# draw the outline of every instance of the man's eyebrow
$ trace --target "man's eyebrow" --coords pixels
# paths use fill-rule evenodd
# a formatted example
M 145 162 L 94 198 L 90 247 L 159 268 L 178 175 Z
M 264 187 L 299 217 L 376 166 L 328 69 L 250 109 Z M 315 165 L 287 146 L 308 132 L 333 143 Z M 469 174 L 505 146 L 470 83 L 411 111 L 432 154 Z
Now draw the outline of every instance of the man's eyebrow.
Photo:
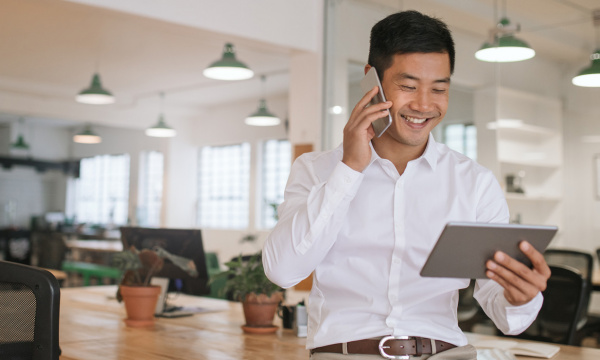
M 405 79 L 418 81 L 420 78 L 411 74 L 407 73 L 401 73 L 394 76 L 393 80 L 396 81 L 404 80 Z M 436 83 L 450 83 L 450 77 L 444 77 L 446 78 L 437 79 L 432 82 Z

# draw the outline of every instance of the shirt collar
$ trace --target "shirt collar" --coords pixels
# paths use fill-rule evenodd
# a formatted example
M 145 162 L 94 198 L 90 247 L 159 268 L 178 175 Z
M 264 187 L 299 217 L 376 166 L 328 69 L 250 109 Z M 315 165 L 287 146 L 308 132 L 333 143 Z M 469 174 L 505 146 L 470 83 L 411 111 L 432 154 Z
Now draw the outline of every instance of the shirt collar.
M 424 158 L 429 164 L 432 169 L 433 170 L 437 169 L 436 168 L 438 157 L 438 150 L 436 144 L 437 144 L 432 134 L 430 132 L 429 136 L 425 151 L 424 152 L 420 158 Z
M 438 153 L 436 145 L 437 143 L 434 138 L 430 132 L 427 144 L 424 153 L 418 158 L 414 161 L 418 161 L 421 159 L 425 159 L 429 164 L 433 171 L 436 167 L 438 158 Z M 371 142 L 369 144 L 372 150 L 371 155 L 371 159 L 368 166 L 377 160 L 381 160 L 382 159 L 376 152 Z

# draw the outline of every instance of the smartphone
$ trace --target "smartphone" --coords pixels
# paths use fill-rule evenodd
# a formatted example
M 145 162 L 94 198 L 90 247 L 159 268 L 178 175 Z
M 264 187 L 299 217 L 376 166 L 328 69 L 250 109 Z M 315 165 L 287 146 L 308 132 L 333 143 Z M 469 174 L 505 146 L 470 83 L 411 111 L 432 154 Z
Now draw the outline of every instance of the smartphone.
M 361 81 L 360 85 L 363 93 L 370 91 L 374 86 L 378 86 L 379 90 L 377 94 L 373 97 L 369 105 L 374 105 L 386 101 L 384 93 L 379 79 L 375 68 L 371 67 L 365 76 Z M 375 132 L 375 136 L 379 137 L 388 129 L 392 122 L 392 118 L 390 113 L 388 113 L 388 116 L 380 118 L 376 120 L 372 123 L 373 128 Z

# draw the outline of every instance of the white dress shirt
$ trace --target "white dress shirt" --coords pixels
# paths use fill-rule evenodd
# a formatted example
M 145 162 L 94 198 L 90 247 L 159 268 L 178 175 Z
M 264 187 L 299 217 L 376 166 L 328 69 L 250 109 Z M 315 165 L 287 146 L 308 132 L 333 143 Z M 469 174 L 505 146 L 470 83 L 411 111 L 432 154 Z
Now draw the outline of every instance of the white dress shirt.
M 460 346 L 468 342 L 457 324 L 458 289 L 468 287 L 469 279 L 423 278 L 419 273 L 445 224 L 452 221 L 507 223 L 510 216 L 502 190 L 491 172 L 465 156 L 435 141 L 431 135 L 423 156 L 409 162 L 401 177 L 391 161 L 379 157 L 373 149 L 370 164 L 360 174 L 342 163 L 342 146 L 330 151 L 304 154 L 293 163 L 285 194 L 285 199 L 278 209 L 279 221 L 264 244 L 263 259 L 266 274 L 273 282 L 285 288 L 291 287 L 314 272 L 313 283 L 308 305 L 309 318 L 307 348 L 389 335 L 421 336 L 445 341 Z M 474 295 L 486 313 L 504 333 L 515 334 L 524 331 L 536 317 L 542 303 L 541 293 L 525 305 L 511 306 L 503 295 L 503 288 L 492 280 L 478 280 Z M 470 256 L 466 248 L 464 256 Z

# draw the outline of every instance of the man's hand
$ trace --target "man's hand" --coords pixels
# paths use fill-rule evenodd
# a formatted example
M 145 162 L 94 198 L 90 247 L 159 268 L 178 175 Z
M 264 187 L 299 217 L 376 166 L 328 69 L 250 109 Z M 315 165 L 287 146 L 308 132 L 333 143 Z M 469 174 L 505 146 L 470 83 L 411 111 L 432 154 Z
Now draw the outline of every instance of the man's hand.
M 550 276 L 551 272 L 542 254 L 535 249 L 527 241 L 522 241 L 519 246 L 521 250 L 530 260 L 533 266 L 533 269 L 528 268 L 527 266 L 504 253 L 499 251 L 495 253 L 493 260 L 488 260 L 486 264 L 487 270 L 486 275 L 491 279 L 499 283 L 504 289 L 504 296 L 510 304 L 516 306 L 525 304 L 533 299 L 538 293 L 546 289 L 547 281 Z
M 371 156 L 371 149 L 369 143 L 375 134 L 371 125 L 373 121 L 388 115 L 389 109 L 393 103 L 389 101 L 366 107 L 379 90 L 376 85 L 359 101 L 353 110 L 343 132 L 343 157 L 342 162 L 358 172 L 362 172 L 369 163 Z

